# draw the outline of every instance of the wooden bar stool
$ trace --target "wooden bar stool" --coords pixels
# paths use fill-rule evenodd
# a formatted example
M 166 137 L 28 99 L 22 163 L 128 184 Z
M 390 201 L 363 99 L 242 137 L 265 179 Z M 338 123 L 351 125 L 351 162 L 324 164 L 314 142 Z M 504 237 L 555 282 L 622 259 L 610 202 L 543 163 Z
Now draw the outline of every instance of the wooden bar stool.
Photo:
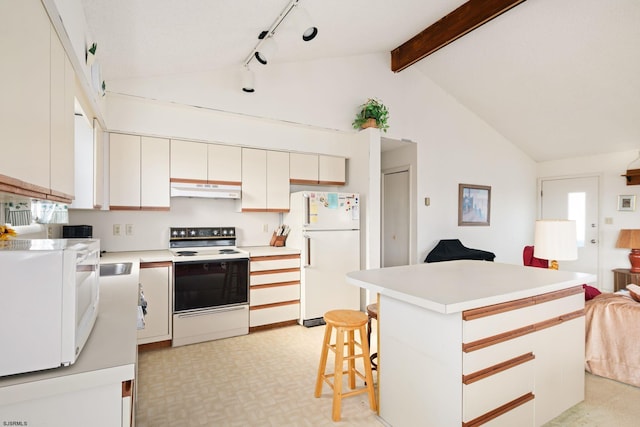
M 371 365 L 369 357 L 369 346 L 366 337 L 366 327 L 368 320 L 368 316 L 360 311 L 350 310 L 335 310 L 325 313 L 324 318 L 326 326 L 315 390 L 315 398 L 320 397 L 324 381 L 333 389 L 333 398 L 332 417 L 333 421 L 339 421 L 341 417 L 341 398 L 364 393 L 368 393 L 370 407 L 373 411 L 377 410 Z M 325 374 L 329 349 L 335 353 L 335 365 L 333 373 Z M 343 374 L 347 374 L 349 387 L 353 391 L 342 392 Z M 362 358 L 364 366 L 364 374 L 356 369 L 356 358 Z M 356 375 L 365 382 L 364 386 L 356 389 Z M 331 344 L 332 333 L 333 329 L 337 330 L 335 344 Z M 355 330 L 359 330 L 360 342 L 355 341 Z M 344 362 L 348 362 L 348 369 L 344 371 Z M 355 347 L 359 347 L 361 352 L 355 353 Z M 347 349 L 347 355 L 344 354 L 345 345 Z M 347 337 L 345 342 L 345 333 Z
M 367 329 L 367 339 L 370 347 L 371 340 L 370 340 L 372 328 L 372 318 L 377 320 L 378 312 L 378 303 L 373 303 L 366 306 L 368 318 Z M 376 360 L 378 352 L 371 354 L 370 359 L 372 367 L 372 370 L 377 370 L 377 363 L 374 362 L 375 358 Z

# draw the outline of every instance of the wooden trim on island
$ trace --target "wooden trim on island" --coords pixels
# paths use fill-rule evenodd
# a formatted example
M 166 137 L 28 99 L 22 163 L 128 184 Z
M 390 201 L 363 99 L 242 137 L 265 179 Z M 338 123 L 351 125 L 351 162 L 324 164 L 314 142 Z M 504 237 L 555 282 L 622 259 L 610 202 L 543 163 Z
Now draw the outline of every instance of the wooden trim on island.
M 496 374 L 524 363 L 534 360 L 536 356 L 531 352 L 527 353 L 508 360 L 478 371 L 462 376 L 462 380 L 463 384 L 468 385 Z
M 527 393 L 497 408 L 470 421 L 466 422 L 462 421 L 462 427 L 478 427 L 526 403 L 536 398 L 532 392 Z

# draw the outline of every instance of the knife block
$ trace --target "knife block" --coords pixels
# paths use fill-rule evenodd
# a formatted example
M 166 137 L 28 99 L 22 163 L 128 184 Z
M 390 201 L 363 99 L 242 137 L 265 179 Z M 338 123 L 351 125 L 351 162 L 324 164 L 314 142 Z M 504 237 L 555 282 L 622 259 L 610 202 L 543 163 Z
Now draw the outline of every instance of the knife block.
M 287 236 L 280 235 L 279 237 L 275 232 L 273 234 L 270 242 L 270 246 L 279 247 L 284 247 L 285 245 Z

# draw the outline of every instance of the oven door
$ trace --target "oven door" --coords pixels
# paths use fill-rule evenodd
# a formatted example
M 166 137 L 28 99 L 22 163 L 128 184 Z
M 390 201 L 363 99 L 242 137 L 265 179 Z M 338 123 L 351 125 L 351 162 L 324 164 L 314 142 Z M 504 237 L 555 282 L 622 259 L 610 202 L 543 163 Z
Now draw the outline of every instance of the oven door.
M 246 257 L 240 259 L 183 261 L 174 263 L 174 313 L 204 309 L 217 308 L 234 305 L 248 304 L 249 280 L 249 261 Z

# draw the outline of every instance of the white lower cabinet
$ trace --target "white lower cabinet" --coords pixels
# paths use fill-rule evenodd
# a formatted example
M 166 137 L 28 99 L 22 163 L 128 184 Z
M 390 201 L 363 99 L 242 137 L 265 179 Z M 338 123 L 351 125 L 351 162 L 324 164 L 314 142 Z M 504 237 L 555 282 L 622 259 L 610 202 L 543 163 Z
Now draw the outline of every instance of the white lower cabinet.
M 147 303 L 147 312 L 145 316 L 145 328 L 138 331 L 138 345 L 161 341 L 170 340 L 172 336 L 171 319 L 170 313 L 171 309 L 172 291 L 171 281 L 172 275 L 172 262 L 150 262 L 140 264 L 140 272 L 139 277 L 140 285 Z
M 584 399 L 583 351 L 584 347 L 584 298 L 582 290 L 578 287 L 497 305 L 470 310 L 463 312 L 463 374 L 462 381 L 463 427 L 471 427 L 483 425 L 502 426 L 541 426 L 565 410 Z M 566 351 L 566 346 L 571 346 L 572 351 Z
M 294 322 L 299 318 L 300 302 L 300 254 L 295 254 L 264 256 L 251 257 L 250 266 L 250 327 L 256 327 L 277 324 L 284 322 Z

